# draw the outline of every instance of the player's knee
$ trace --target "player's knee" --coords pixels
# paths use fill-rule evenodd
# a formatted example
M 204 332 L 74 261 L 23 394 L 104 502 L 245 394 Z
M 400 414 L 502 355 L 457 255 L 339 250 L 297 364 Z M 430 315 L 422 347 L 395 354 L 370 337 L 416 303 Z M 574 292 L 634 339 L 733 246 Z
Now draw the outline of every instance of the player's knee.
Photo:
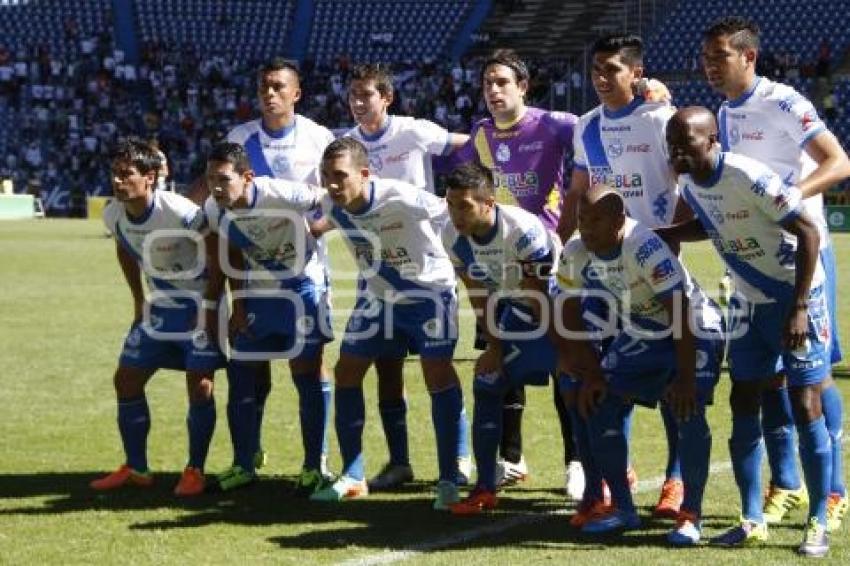
M 451 359 L 447 358 L 428 359 L 422 358 L 422 368 L 428 390 L 433 393 L 445 390 L 455 386 L 460 386 L 459 379 Z
M 289 360 L 289 367 L 292 375 L 314 375 L 317 379 L 321 379 L 322 375 L 322 361 L 320 356 L 307 358 L 296 358 Z
M 119 399 L 128 399 L 142 396 L 144 393 L 144 389 L 149 373 L 135 368 L 119 367 L 116 371 L 113 381 L 116 395 Z
M 821 417 L 822 413 L 821 400 L 821 389 L 820 384 L 809 385 L 789 388 L 789 394 L 795 423 L 799 425 L 811 423 Z
M 495 372 L 487 374 L 478 374 L 474 376 L 473 383 L 473 394 L 476 400 L 486 400 L 493 399 L 500 403 L 509 387 L 506 377 L 500 373 Z
M 342 353 L 334 369 L 334 376 L 337 387 L 356 387 L 361 385 L 366 372 L 371 364 L 371 360 Z
M 757 415 L 760 410 L 761 400 L 760 391 L 761 387 L 758 381 L 751 382 L 733 382 L 732 389 L 730 395 L 730 405 L 733 415 L 738 415 L 742 416 L 749 415 Z
M 210 374 L 193 374 L 191 373 L 187 375 L 187 390 L 190 403 L 195 404 L 208 402 L 212 398 L 214 387 L 213 376 Z

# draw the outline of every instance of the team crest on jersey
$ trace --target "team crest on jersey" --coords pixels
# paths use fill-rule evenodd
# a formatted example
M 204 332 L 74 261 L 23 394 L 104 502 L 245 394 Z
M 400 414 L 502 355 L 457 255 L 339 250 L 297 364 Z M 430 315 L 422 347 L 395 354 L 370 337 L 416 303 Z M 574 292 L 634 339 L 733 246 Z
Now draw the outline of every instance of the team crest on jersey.
M 621 156 L 624 151 L 624 147 L 621 139 L 617 138 L 612 140 L 606 147 L 606 152 L 610 158 L 615 159 Z
M 282 155 L 277 155 L 274 159 L 271 165 L 272 170 L 275 174 L 275 176 L 280 177 L 288 173 L 291 169 L 291 164 L 289 160 L 286 156 Z
M 505 143 L 500 143 L 497 149 L 496 154 L 496 160 L 500 162 L 506 162 L 510 161 L 511 157 L 511 152 L 509 146 Z
M 373 155 L 369 157 L 369 166 L 370 170 L 376 173 L 382 171 L 383 167 L 383 161 L 380 155 Z
M 738 125 L 733 125 L 729 132 L 729 141 L 730 145 L 736 145 L 740 142 L 741 138 L 740 131 Z
M 717 206 L 712 204 L 708 211 L 709 214 L 714 221 L 716 225 L 724 224 L 725 220 L 724 214 Z

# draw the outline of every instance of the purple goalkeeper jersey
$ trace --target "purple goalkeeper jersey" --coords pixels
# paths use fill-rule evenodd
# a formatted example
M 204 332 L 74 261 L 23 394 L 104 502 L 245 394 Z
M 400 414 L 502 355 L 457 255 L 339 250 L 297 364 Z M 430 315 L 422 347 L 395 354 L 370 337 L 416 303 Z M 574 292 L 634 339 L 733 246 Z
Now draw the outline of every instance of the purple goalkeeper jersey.
M 549 230 L 556 230 L 560 214 L 564 179 L 565 160 L 572 154 L 573 130 L 579 119 L 571 113 L 547 111 L 529 106 L 522 117 L 515 123 L 506 127 L 497 126 L 492 118 L 483 119 L 473 126 L 469 142 L 461 149 L 458 157 L 459 161 L 476 160 L 493 171 L 498 195 L 509 192 L 520 207 L 536 215 Z

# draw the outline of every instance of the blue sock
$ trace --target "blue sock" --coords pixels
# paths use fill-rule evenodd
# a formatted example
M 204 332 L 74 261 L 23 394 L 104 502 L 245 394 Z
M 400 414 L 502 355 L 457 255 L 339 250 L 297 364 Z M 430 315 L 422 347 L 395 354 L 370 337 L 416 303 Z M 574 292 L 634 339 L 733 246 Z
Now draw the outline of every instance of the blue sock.
M 292 376 L 299 396 L 299 414 L 304 455 L 303 468 L 310 470 L 319 470 L 321 465 L 322 446 L 325 435 L 326 409 L 320 376 L 316 374 L 300 374 Z
M 473 383 L 474 404 L 472 434 L 472 441 L 478 476 L 477 485 L 491 492 L 496 492 L 496 464 L 499 444 L 502 436 L 503 407 L 504 391 L 499 382 L 494 384 L 487 380 L 479 380 L 477 375 Z
M 567 409 L 569 416 L 571 420 L 576 453 L 582 465 L 585 478 L 585 486 L 583 496 L 584 501 L 603 501 L 604 495 L 602 486 L 603 478 L 600 470 L 593 457 L 591 446 L 590 430 L 587 421 L 580 416 L 576 408 L 572 407 Z
M 364 459 L 362 451 L 362 436 L 365 420 L 365 405 L 362 387 L 337 387 L 335 398 L 336 417 L 335 418 L 336 430 L 343 462 L 343 475 L 358 480 L 364 480 Z
M 254 459 L 258 446 L 257 424 L 256 393 L 255 383 L 256 379 L 256 371 L 254 366 L 237 361 L 231 360 L 227 368 L 227 375 L 229 386 L 228 402 L 229 408 L 228 414 L 232 414 L 231 429 L 231 436 L 234 441 L 234 463 L 249 472 L 254 472 Z
M 668 456 L 665 477 L 667 479 L 681 479 L 682 475 L 680 457 L 680 452 L 678 446 L 678 441 L 680 436 L 679 425 L 670 408 L 667 403 L 660 403 L 660 411 L 666 434 L 668 451 Z
M 458 436 L 459 422 L 463 405 L 462 392 L 459 386 L 452 386 L 451 388 L 435 393 L 431 393 L 431 410 L 437 445 L 439 480 L 456 483 L 457 479 Z
M 148 465 L 146 455 L 146 442 L 151 422 L 148 404 L 145 395 L 135 398 L 118 400 L 118 424 L 126 459 L 126 464 L 138 472 L 148 472 Z
M 325 409 L 325 415 L 324 432 L 322 440 L 322 455 L 326 456 L 329 452 L 329 434 L 331 429 L 331 425 L 333 397 L 333 383 L 328 377 L 323 375 L 321 383 L 321 387 L 323 402 Z
M 464 406 L 462 407 L 459 421 L 458 422 L 458 457 L 469 458 L 470 456 L 469 427 L 469 423 L 467 413 Z
M 735 479 L 741 495 L 743 519 L 763 523 L 761 480 L 761 469 L 762 451 L 760 419 L 758 415 L 732 415 L 732 433 L 729 442 L 729 448 Z
M 796 453 L 793 416 L 787 387 L 777 389 L 768 389 L 762 392 L 762 424 L 765 446 L 771 473 L 771 483 L 777 487 L 784 489 L 799 489 L 801 485 L 801 480 L 796 462 Z
M 610 489 L 613 503 L 618 510 L 628 513 L 636 512 L 627 478 L 628 457 L 627 430 L 632 406 L 617 395 L 609 392 L 597 409 L 590 417 L 588 422 L 591 433 L 593 457 Z
M 824 416 L 832 445 L 832 480 L 829 492 L 846 496 L 846 488 L 844 483 L 843 472 L 842 442 L 843 436 L 843 404 L 840 392 L 835 384 L 821 392 L 822 411 Z
M 406 416 L 407 412 L 407 403 L 405 398 L 379 401 L 379 411 L 390 458 L 390 463 L 396 465 L 409 465 L 409 456 L 407 426 Z
M 816 420 L 806 424 L 798 424 L 797 429 L 799 437 L 800 455 L 810 499 L 810 506 L 809 517 L 817 517 L 820 524 L 826 525 L 827 498 L 830 491 L 832 465 L 832 454 L 829 434 L 826 427 L 825 418 L 822 416 Z
M 255 386 L 256 412 L 256 445 L 258 451 L 262 446 L 262 426 L 264 415 L 264 408 L 271 389 L 271 381 L 262 379 L 258 377 Z M 270 373 L 270 368 L 263 371 Z
M 203 470 L 205 465 L 216 422 L 216 409 L 214 397 L 199 403 L 190 403 L 187 416 L 187 425 L 189 436 L 189 457 L 188 466 Z
M 697 413 L 691 416 L 688 421 L 677 423 L 679 436 L 678 448 L 681 461 L 681 475 L 684 485 L 684 498 L 681 508 L 702 517 L 702 503 L 705 487 L 708 479 L 712 441 L 711 431 L 705 417 L 705 406 L 700 406 Z

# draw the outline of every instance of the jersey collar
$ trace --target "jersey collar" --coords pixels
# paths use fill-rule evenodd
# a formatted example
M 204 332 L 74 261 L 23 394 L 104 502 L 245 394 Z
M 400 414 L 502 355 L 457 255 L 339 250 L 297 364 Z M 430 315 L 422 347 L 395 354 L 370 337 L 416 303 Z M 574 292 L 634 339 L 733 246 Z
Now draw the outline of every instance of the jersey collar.
M 494 118 L 493 122 L 497 129 L 503 130 L 512 128 L 522 121 L 528 113 L 529 108 L 525 107 L 524 111 L 514 120 L 509 122 L 497 122 Z
M 734 108 L 739 107 L 745 103 L 752 95 L 755 91 L 757 87 L 762 79 L 760 76 L 756 76 L 754 81 L 750 88 L 738 97 L 732 100 L 727 101 L 730 108 Z
M 721 177 L 723 171 L 725 158 L 725 153 L 719 152 L 712 174 L 705 184 L 700 183 L 693 179 L 695 184 L 704 188 L 710 188 L 715 186 Z
M 641 96 L 635 96 L 633 100 L 629 104 L 617 110 L 611 110 L 603 105 L 603 112 L 606 118 L 611 119 L 617 119 L 629 116 L 631 113 L 645 102 L 645 98 Z
M 500 208 L 497 204 L 495 207 L 494 224 L 486 234 L 482 237 L 478 239 L 474 234 L 469 237 L 478 245 L 486 245 L 492 242 L 498 232 L 500 220 Z
M 391 124 L 392 116 L 388 115 L 385 120 L 380 129 L 373 134 L 370 134 L 364 131 L 362 127 L 358 126 L 358 130 L 363 140 L 369 142 L 373 142 L 379 140 L 388 130 Z
M 156 190 L 154 190 L 150 203 L 143 213 L 143 214 L 138 217 L 130 217 L 125 208 L 125 215 L 127 219 L 131 224 L 140 225 L 145 223 L 149 219 L 153 212 L 157 198 L 158 194 Z
M 359 210 L 348 213 L 355 216 L 362 215 L 369 211 L 372 207 L 374 200 L 374 181 L 369 181 L 369 197 L 367 203 Z
M 599 260 L 606 261 L 611 261 L 617 259 L 621 255 L 622 247 L 622 243 L 613 248 L 611 252 L 607 254 L 600 254 L 594 253 L 593 255 L 597 257 Z
M 260 119 L 260 125 L 263 132 L 268 136 L 275 139 L 281 139 L 285 137 L 291 133 L 295 128 L 297 116 L 290 125 L 286 126 L 277 130 L 273 130 L 266 127 L 264 123 Z

